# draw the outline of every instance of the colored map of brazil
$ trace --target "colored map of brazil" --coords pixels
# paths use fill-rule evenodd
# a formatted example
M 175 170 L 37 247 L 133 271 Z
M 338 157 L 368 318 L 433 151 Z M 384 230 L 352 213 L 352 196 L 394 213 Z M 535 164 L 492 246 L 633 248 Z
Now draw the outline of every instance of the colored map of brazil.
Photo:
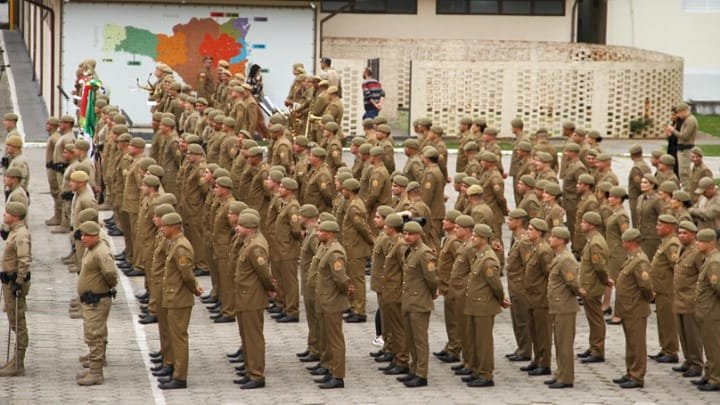
M 227 60 L 233 73 L 245 73 L 248 51 L 245 39 L 250 27 L 248 18 L 231 18 L 220 25 L 214 18 L 193 18 L 188 22 L 175 25 L 172 29 L 172 34 L 158 33 L 142 28 L 112 24 L 105 25 L 103 32 L 103 51 L 128 53 L 134 56 L 145 56 L 168 65 L 189 85 L 197 87 L 197 74 L 202 68 L 202 60 L 204 56 L 212 56 L 215 63 L 222 59 Z

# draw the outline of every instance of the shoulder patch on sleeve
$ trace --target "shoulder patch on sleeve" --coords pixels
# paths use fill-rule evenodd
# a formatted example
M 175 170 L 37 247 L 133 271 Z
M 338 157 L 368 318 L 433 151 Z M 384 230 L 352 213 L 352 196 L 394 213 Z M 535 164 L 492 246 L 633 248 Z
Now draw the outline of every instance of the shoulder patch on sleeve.
M 436 267 L 435 263 L 434 261 L 430 261 L 427 266 L 429 272 L 430 271 L 435 271 Z
M 641 275 L 641 279 L 644 281 L 650 280 L 649 279 L 649 273 L 646 271 L 642 271 Z
M 430 181 L 426 181 L 424 184 L 425 189 L 431 189 L 432 187 L 432 183 Z
M 566 280 L 569 281 L 573 281 L 575 278 L 575 274 L 573 272 L 569 271 L 570 272 L 566 272 Z
M 192 263 L 191 259 L 187 256 L 181 256 L 178 260 L 179 265 L 183 266 L 187 266 L 192 264 Z
M 336 259 L 333 263 L 333 269 L 336 271 L 338 271 L 342 269 L 343 268 L 343 264 L 342 260 L 338 259 Z
M 710 283 L 714 285 L 718 283 L 718 276 L 715 274 L 714 274 L 710 276 Z

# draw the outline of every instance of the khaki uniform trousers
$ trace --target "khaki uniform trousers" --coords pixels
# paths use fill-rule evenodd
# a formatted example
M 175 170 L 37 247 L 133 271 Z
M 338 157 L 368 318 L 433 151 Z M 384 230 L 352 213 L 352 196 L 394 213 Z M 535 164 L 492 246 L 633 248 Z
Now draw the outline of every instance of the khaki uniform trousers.
M 323 368 L 329 369 L 331 364 L 331 354 L 328 349 L 327 334 L 325 328 L 325 319 L 320 311 L 316 308 L 317 325 L 318 329 L 317 331 L 318 343 L 318 350 L 320 358 L 319 363 Z
M 656 312 L 659 341 L 661 348 L 661 353 L 672 356 L 677 355 L 679 350 L 678 331 L 675 317 L 672 310 L 673 296 L 665 294 L 657 294 L 655 297 Z
M 567 227 L 571 233 L 571 239 L 569 240 L 574 240 L 575 236 L 575 226 L 578 200 L 574 199 L 562 198 L 562 206 L 566 213 Z
M 215 256 L 215 259 L 219 280 L 218 290 L 219 288 L 219 297 L 221 304 L 221 316 L 234 317 L 235 313 L 234 306 L 234 293 L 233 270 L 230 265 L 229 255 Z M 222 251 L 227 251 L 227 249 L 223 247 Z
M 676 324 L 678 327 L 679 339 L 685 359 L 683 365 L 689 369 L 702 372 L 703 368 L 703 347 L 700 328 L 695 316 L 693 313 L 675 314 Z
M 458 306 L 458 299 L 445 294 L 444 305 L 444 315 L 446 331 L 448 340 L 444 348 L 446 352 L 457 357 L 460 357 L 462 350 L 462 337 L 460 334 L 459 315 L 463 313 L 464 308 Z
M 169 334 L 168 313 L 166 308 L 162 308 L 160 303 L 159 303 L 156 314 L 158 321 L 158 326 L 160 345 L 160 352 L 161 350 L 164 365 L 173 365 L 175 362 Z M 152 291 L 151 296 L 152 298 Z
M 75 264 L 77 268 L 77 272 L 79 273 L 82 261 L 83 255 L 86 249 L 85 248 L 80 241 L 74 239 L 71 234 L 74 255 L 73 259 Z
M 318 315 L 316 311 L 316 301 L 313 299 L 304 298 L 304 304 L 306 315 L 308 328 L 307 347 L 307 351 L 311 354 L 319 356 L 320 352 L 319 343 L 319 334 Z
M 707 359 L 705 367 L 705 376 L 711 384 L 720 385 L 720 321 L 716 320 L 703 320 L 701 324 L 701 335 Z
M 555 314 L 550 315 L 553 327 L 553 331 L 556 354 L 556 369 L 554 374 L 554 378 L 558 382 L 568 384 L 574 384 L 574 343 L 576 328 L 576 313 Z
M 219 299 L 220 292 L 219 287 L 219 274 L 216 261 L 214 257 L 214 253 L 213 246 L 211 239 L 209 235 L 205 235 L 204 242 L 206 254 L 208 269 L 210 273 L 211 281 L 211 287 L 210 296 L 215 299 Z
M 466 351 L 473 377 L 477 378 L 481 377 L 489 381 L 493 381 L 494 361 L 494 343 L 493 336 L 494 316 L 467 316 L 467 322 L 468 344 Z
M 622 319 L 623 331 L 625 335 L 626 351 L 626 376 L 636 382 L 643 384 L 647 368 L 647 356 L 646 337 L 647 317 L 637 317 L 639 318 Z
M 264 322 L 264 318 L 263 309 L 251 311 L 241 311 L 237 312 L 237 320 L 240 325 L 242 343 L 247 373 L 247 377 L 254 381 L 264 381 L 265 361 L 265 342 L 263 330 Z
M 510 296 L 512 303 L 510 310 L 513 330 L 517 345 L 517 348 L 515 352 L 516 355 L 530 358 L 532 355 L 532 340 L 529 325 L 530 325 L 529 312 L 529 303 L 527 297 L 521 294 Z
M 530 308 L 529 315 L 531 336 L 533 343 L 533 350 L 534 354 L 533 363 L 540 367 L 550 368 L 551 364 L 551 326 L 548 312 L 548 308 Z
M 282 283 L 281 268 L 282 262 L 279 257 L 274 257 L 279 255 L 271 255 L 269 259 L 270 263 L 271 276 L 276 280 L 278 292 L 274 299 L 275 304 L 282 308 L 283 312 L 285 311 L 284 292 L 283 294 L 282 287 L 283 289 Z M 279 250 L 271 244 L 270 247 L 270 251 L 273 252 Z
M 188 213 L 182 217 L 184 221 L 183 227 L 185 235 L 188 239 L 193 247 L 194 251 L 194 256 L 195 266 L 205 271 L 208 271 L 207 254 L 206 243 L 203 234 L 202 216 L 197 213 Z
M 59 226 L 69 228 L 71 223 L 70 221 L 72 206 L 72 202 L 70 201 L 62 200 L 62 210 L 61 225 Z
M 325 367 L 329 369 L 331 375 L 336 378 L 345 379 L 345 340 L 343 332 L 343 327 L 342 312 L 337 312 L 329 313 L 320 311 L 319 315 L 323 320 L 325 336 L 327 358 L 327 362 Z M 323 360 L 321 358 L 321 365 Z
M 401 310 L 401 304 L 399 303 L 382 304 L 380 308 L 381 312 L 382 330 L 386 348 L 388 352 L 394 354 L 394 361 L 397 366 L 407 367 L 409 359 L 407 351 L 405 347 L 405 330 L 403 326 L 403 320 Z
M 677 154 L 678 166 L 678 175 L 682 188 L 688 190 L 690 189 L 691 171 L 691 148 L 683 151 L 678 150 Z
M 283 304 L 283 307 L 285 314 L 291 317 L 299 317 L 299 284 L 297 268 L 298 268 L 297 261 L 295 258 L 290 260 L 282 260 L 278 262 L 279 270 L 277 273 L 279 285 L 281 292 Z
M 192 306 L 187 308 L 166 308 L 169 331 L 170 345 L 173 356 L 173 367 L 174 365 L 173 379 L 187 381 L 189 350 L 188 327 L 192 310 Z
M 25 313 L 27 309 L 26 302 L 26 296 L 29 291 L 29 282 L 25 282 L 22 289 L 23 293 L 22 297 L 16 297 L 12 292 L 10 283 L 6 284 L 2 284 L 4 305 L 7 316 L 9 328 L 15 333 L 16 339 L 16 346 L 18 351 L 25 351 L 28 345 L 29 339 Z M 16 309 L 16 300 L 17 302 L 17 312 Z
M 116 222 L 120 228 L 123 233 L 123 237 L 125 244 L 125 255 L 128 262 L 131 262 L 134 257 L 133 250 L 133 237 L 131 232 L 132 228 L 130 222 L 130 214 L 125 211 L 121 210 L 118 217 Z
M 89 349 L 88 361 L 90 370 L 94 371 L 98 371 L 102 369 L 105 356 L 105 343 L 108 337 L 107 322 L 111 307 L 111 299 L 108 297 L 104 297 L 96 304 L 81 304 L 81 311 L 83 319 L 84 336 L 84 340 Z
M 362 316 L 366 316 L 366 294 L 365 271 L 365 265 L 367 261 L 367 257 L 348 259 L 348 275 L 355 289 L 355 293 L 350 298 L 350 302 L 353 313 Z
M 138 262 L 135 259 L 135 237 L 137 229 L 138 213 L 128 213 L 130 234 L 130 238 L 132 249 L 133 254 L 130 256 L 127 255 L 127 249 L 126 252 L 126 256 L 130 258 L 128 260 L 134 265 Z M 137 269 L 140 270 L 142 269 Z
M 602 307 L 602 303 L 603 295 L 591 297 L 589 296 L 584 297 L 584 306 L 586 318 L 589 326 L 589 348 L 592 356 L 604 358 L 604 349 L 606 334 L 606 325 L 603 314 Z
M 631 217 L 631 219 L 632 227 L 637 228 L 638 220 L 637 215 L 637 207 L 639 198 L 629 198 L 628 200 Z
M 429 344 L 428 346 L 428 331 L 430 312 L 403 312 L 403 323 L 405 331 L 405 346 L 410 356 L 410 373 L 421 378 L 427 378 L 428 372 Z
M 51 195 L 53 199 L 54 215 L 57 219 L 61 219 L 62 213 L 62 201 L 60 197 L 60 184 L 58 183 L 58 179 L 57 172 L 51 169 L 46 169 L 47 177 Z

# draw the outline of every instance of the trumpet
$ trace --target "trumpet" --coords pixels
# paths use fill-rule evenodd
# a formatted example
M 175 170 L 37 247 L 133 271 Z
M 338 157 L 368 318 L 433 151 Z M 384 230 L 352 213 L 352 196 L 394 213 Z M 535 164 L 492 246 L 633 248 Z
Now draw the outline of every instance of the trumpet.
M 152 73 L 151 72 L 146 81 L 147 82 L 147 86 L 140 85 L 139 78 L 136 78 L 137 87 L 141 89 L 145 90 L 152 94 L 155 92 L 156 85 L 155 85 L 150 82 L 150 78 L 152 77 Z

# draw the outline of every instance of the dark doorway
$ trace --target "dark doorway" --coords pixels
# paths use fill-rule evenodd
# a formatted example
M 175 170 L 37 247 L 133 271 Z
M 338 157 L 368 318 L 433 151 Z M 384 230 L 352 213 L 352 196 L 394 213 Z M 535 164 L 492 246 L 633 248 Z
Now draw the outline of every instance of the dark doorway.
M 577 14 L 577 42 L 587 43 L 606 44 L 607 1 L 608 0 L 579 0 Z

